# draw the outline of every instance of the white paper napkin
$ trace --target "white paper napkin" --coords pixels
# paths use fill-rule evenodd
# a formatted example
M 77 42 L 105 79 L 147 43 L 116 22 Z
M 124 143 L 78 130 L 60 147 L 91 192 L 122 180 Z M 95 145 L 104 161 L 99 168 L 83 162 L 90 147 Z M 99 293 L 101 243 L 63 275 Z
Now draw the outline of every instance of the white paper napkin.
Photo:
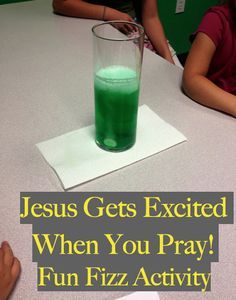
M 59 178 L 65 190 L 80 184 L 111 172 L 136 162 L 173 146 L 186 140 L 185 136 L 176 129 L 163 120 L 147 106 L 144 105 L 139 108 L 136 144 L 130 149 L 126 151 L 117 153 L 105 151 L 99 148 L 94 141 L 94 125 L 86 127 L 40 143 L 37 146 L 45 159 L 55 171 Z
M 131 294 L 118 299 L 116 300 L 158 300 L 160 299 L 158 293 L 156 292 L 135 292 Z

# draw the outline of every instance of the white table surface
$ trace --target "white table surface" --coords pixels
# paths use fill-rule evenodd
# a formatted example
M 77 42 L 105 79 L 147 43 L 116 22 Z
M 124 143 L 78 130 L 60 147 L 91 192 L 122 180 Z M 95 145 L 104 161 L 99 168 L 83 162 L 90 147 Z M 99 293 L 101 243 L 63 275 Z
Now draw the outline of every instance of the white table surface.
M 0 6 L 0 139 L 1 148 L 0 157 L 0 240 L 10 240 L 16 255 L 21 261 L 23 269 L 19 282 L 11 299 L 35 300 L 40 299 L 114 299 L 126 293 L 105 292 L 101 293 L 40 293 L 36 291 L 36 264 L 32 263 L 31 225 L 19 225 L 19 196 L 21 191 L 63 191 L 56 176 L 43 159 L 35 146 L 36 143 L 91 124 L 93 120 L 92 49 L 91 27 L 96 21 L 64 17 L 52 14 L 51 1 L 47 0 L 34 1 Z M 179 130 L 188 138 L 188 142 L 182 144 L 118 171 L 77 187 L 73 191 L 236 191 L 236 122 L 234 118 L 202 106 L 192 101 L 182 93 L 180 88 L 182 72 L 178 67 L 173 66 L 148 50 L 145 50 L 143 68 L 140 104 L 146 104 L 160 116 Z M 236 250 L 236 232 L 235 225 L 220 225 L 220 262 L 212 264 L 212 292 L 204 294 L 198 293 L 160 293 L 161 300 L 177 299 L 222 299 L 233 300 L 236 292 Z

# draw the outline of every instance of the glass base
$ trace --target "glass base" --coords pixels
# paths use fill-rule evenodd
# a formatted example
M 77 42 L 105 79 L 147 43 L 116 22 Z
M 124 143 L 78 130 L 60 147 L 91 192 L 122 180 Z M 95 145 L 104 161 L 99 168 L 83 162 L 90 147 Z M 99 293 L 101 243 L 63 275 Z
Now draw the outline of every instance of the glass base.
M 125 151 L 129 149 L 133 146 L 134 146 L 135 142 L 131 144 L 125 146 L 121 148 L 120 147 L 116 147 L 116 142 L 113 140 L 107 140 L 109 139 L 105 140 L 103 144 L 96 140 L 95 141 L 98 146 L 102 149 L 106 151 L 113 152 L 121 152 Z

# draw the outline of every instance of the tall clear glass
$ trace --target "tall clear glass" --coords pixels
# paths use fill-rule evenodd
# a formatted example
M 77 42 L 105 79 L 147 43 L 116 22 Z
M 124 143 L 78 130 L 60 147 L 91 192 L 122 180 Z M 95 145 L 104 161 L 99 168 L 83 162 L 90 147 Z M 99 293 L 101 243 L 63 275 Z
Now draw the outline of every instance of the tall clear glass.
M 96 136 L 95 140 L 98 146 L 105 150 L 112 151 L 123 151 L 132 147 L 135 143 L 136 137 L 137 117 L 141 70 L 143 52 L 144 32 L 143 27 L 135 23 L 119 21 L 114 21 L 110 22 L 106 22 L 96 25 L 92 28 L 94 44 L 94 84 L 95 106 L 95 118 Z

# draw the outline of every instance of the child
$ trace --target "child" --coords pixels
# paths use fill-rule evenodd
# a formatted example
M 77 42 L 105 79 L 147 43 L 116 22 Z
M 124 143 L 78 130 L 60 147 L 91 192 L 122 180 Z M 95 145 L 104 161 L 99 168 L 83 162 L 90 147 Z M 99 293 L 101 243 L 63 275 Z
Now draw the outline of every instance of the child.
M 185 92 L 194 100 L 206 106 L 219 110 L 236 117 L 236 0 L 228 0 L 222 5 L 216 6 L 209 9 L 206 13 L 201 23 L 196 32 L 193 36 L 194 40 L 188 57 L 185 66 L 183 77 L 183 87 Z
M 111 1 L 105 0 L 89 0 L 85 1 L 81 0 L 53 0 L 53 4 L 54 12 L 69 16 L 102 20 L 107 21 L 117 20 L 134 21 L 135 17 L 139 19 L 144 27 L 147 35 L 157 53 L 168 61 L 174 64 L 173 58 L 165 36 L 164 31 L 157 12 L 157 7 L 156 0 L 125 1 L 115 0 Z
M 11 248 L 7 242 L 3 242 L 0 248 L 0 299 L 2 300 L 6 300 L 14 287 L 16 281 L 19 276 L 20 272 L 20 264 L 19 260 L 15 257 L 14 256 Z

